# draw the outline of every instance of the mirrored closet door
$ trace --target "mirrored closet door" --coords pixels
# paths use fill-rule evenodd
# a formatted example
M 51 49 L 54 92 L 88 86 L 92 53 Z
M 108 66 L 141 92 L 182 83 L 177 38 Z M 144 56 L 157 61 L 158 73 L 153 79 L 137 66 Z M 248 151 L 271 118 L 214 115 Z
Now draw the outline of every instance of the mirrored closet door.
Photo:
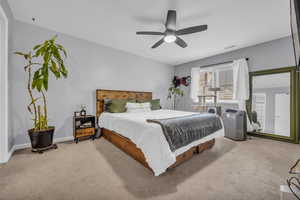
M 260 71 L 250 73 L 250 105 L 250 115 L 253 130 L 250 134 L 293 142 L 298 143 L 298 114 L 299 116 L 298 107 L 298 76 L 294 67 L 288 67 L 279 69 Z

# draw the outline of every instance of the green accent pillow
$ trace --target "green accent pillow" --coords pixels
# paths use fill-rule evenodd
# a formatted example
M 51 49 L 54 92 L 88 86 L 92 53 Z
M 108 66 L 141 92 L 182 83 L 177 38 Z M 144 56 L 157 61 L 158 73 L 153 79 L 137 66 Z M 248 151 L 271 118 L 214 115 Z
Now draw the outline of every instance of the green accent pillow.
M 161 109 L 160 100 L 161 99 L 155 99 L 150 101 L 151 105 L 151 109 L 153 110 L 157 110 Z
M 138 103 L 143 103 L 150 102 L 151 104 L 151 110 L 157 110 L 161 109 L 160 100 L 161 99 L 154 99 L 152 100 L 137 100 Z
M 121 113 L 126 112 L 126 103 L 129 102 L 135 103 L 137 101 L 135 100 L 119 99 L 113 99 L 109 102 L 108 107 L 108 112 L 115 113 Z

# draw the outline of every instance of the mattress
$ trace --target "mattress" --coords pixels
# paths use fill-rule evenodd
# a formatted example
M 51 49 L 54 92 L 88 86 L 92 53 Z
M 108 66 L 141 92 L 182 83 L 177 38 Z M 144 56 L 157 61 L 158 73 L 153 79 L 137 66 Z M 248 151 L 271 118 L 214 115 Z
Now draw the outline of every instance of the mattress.
M 180 148 L 173 152 L 171 151 L 168 143 L 163 133 L 160 125 L 146 122 L 147 119 L 160 119 L 185 116 L 191 115 L 196 113 L 192 112 L 188 112 L 169 110 L 157 110 L 148 112 L 136 113 L 109 113 L 105 112 L 101 114 L 98 121 L 99 127 L 107 129 L 115 132 L 123 136 L 128 138 L 144 153 L 146 160 L 148 164 L 152 169 L 156 177 L 157 176 L 165 172 L 167 168 L 176 162 L 176 157 L 186 151 L 195 146 L 220 136 L 224 136 L 224 129 L 219 130 L 214 133 L 203 138 L 195 141 L 186 146 Z

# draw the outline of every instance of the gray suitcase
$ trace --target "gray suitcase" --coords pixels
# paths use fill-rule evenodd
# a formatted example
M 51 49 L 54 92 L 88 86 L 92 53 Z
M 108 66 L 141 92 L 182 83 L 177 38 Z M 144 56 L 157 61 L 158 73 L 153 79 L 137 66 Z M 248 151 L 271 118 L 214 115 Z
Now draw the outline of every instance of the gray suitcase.
M 223 124 L 224 122 L 225 137 L 230 138 L 228 139 L 243 141 L 241 140 L 246 140 L 247 129 L 246 112 L 232 109 L 226 109 L 224 113 L 222 114 Z

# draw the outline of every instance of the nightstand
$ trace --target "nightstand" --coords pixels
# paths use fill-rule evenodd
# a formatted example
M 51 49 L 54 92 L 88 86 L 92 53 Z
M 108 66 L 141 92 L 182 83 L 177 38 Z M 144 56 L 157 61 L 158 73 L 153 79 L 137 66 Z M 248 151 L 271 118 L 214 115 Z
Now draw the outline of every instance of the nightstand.
M 92 115 L 87 115 L 85 116 L 74 116 L 73 119 L 73 132 L 74 140 L 77 144 L 80 139 L 85 139 L 89 138 L 94 140 L 95 139 L 96 129 L 96 117 Z

